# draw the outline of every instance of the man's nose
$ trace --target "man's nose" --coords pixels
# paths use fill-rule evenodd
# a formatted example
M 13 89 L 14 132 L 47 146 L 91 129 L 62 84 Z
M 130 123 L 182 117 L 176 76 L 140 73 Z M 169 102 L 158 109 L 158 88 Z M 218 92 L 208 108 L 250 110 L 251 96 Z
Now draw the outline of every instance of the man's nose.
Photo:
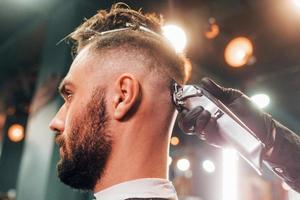
M 51 121 L 49 125 L 49 128 L 54 131 L 57 132 L 63 133 L 62 132 L 64 131 L 65 123 L 65 115 L 63 110 L 64 110 L 62 106 L 61 108 L 57 113 L 53 119 Z

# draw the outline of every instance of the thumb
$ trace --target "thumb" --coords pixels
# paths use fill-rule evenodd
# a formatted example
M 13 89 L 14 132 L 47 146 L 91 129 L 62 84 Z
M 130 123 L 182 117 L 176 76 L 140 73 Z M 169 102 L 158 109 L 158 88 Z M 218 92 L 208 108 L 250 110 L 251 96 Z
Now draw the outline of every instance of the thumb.
M 238 90 L 230 88 L 225 88 L 219 85 L 209 78 L 205 77 L 201 80 L 200 85 L 200 86 L 218 99 L 222 101 L 225 104 L 229 104 L 242 95 L 242 93 Z

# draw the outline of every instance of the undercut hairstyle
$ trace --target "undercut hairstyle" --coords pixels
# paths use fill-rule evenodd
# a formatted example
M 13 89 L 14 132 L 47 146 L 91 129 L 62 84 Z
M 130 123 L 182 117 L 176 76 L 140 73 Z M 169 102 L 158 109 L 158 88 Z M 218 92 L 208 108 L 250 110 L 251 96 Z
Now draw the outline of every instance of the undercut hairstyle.
M 155 14 L 143 14 L 140 9 L 138 11 L 131 9 L 125 3 L 117 3 L 111 7 L 110 11 L 102 10 L 98 11 L 98 13 L 89 19 L 88 19 L 73 32 L 67 38 L 73 42 L 72 54 L 76 56 L 83 48 L 89 45 L 94 50 L 120 49 L 129 52 L 136 52 L 143 56 L 146 61 L 145 65 L 150 69 L 159 72 L 169 81 L 173 79 L 180 84 L 184 84 L 188 78 L 188 72 L 187 65 L 188 61 L 184 55 L 176 53 L 175 50 L 162 34 L 163 17 Z

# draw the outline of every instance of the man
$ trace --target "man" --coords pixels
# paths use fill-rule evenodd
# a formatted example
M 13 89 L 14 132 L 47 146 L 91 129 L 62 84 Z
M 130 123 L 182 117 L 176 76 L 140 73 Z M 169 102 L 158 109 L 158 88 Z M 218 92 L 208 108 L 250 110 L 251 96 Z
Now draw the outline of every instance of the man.
M 170 87 L 173 79 L 182 84 L 186 79 L 183 60 L 177 55 L 175 51 L 161 35 L 160 21 L 152 15 L 143 15 L 120 4 L 115 4 L 109 12 L 102 10 L 79 26 L 74 32 L 70 34 L 70 39 L 76 44 L 74 49 L 76 56 L 68 73 L 62 82 L 59 89 L 61 94 L 65 101 L 60 109 L 50 124 L 50 128 L 57 132 L 56 141 L 60 148 L 61 159 L 57 165 L 58 175 L 62 182 L 74 188 L 85 190 L 93 190 L 97 199 L 111 200 L 140 198 L 145 199 L 178 199 L 172 183 L 167 180 L 167 160 L 169 148 L 169 141 L 176 115 L 175 108 L 171 101 Z
M 265 146 L 262 154 L 262 158 L 272 170 L 295 190 L 300 192 L 300 137 L 287 128 L 285 127 L 275 120 L 268 114 L 256 108 L 256 107 L 246 95 L 239 91 L 234 89 L 221 87 L 211 80 L 205 77 L 200 83 L 201 87 L 205 89 L 210 93 L 220 100 L 247 125 Z M 195 133 L 201 135 L 201 138 L 205 138 L 206 141 L 211 144 L 222 147 L 229 144 L 219 135 L 215 119 L 211 117 L 210 113 L 200 106 L 192 110 L 184 110 L 179 116 L 179 126 L 184 132 L 188 133 L 190 128 L 194 126 Z

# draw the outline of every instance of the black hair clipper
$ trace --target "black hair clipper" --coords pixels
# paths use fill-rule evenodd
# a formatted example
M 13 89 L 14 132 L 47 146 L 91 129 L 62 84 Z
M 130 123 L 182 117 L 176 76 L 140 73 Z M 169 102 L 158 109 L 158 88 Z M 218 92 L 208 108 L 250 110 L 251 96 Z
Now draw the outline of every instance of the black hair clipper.
M 261 176 L 261 166 L 262 160 L 261 155 L 264 145 L 244 123 L 233 113 L 219 100 L 213 96 L 204 89 L 198 86 L 194 85 L 185 85 L 181 86 L 174 82 L 173 87 L 173 101 L 176 107 L 179 112 L 184 109 L 191 110 L 196 107 L 201 106 L 211 114 L 211 117 L 215 118 L 219 133 L 229 144 L 235 148 L 242 158 L 243 157 Z M 191 134 L 194 134 L 194 127 L 190 127 Z

